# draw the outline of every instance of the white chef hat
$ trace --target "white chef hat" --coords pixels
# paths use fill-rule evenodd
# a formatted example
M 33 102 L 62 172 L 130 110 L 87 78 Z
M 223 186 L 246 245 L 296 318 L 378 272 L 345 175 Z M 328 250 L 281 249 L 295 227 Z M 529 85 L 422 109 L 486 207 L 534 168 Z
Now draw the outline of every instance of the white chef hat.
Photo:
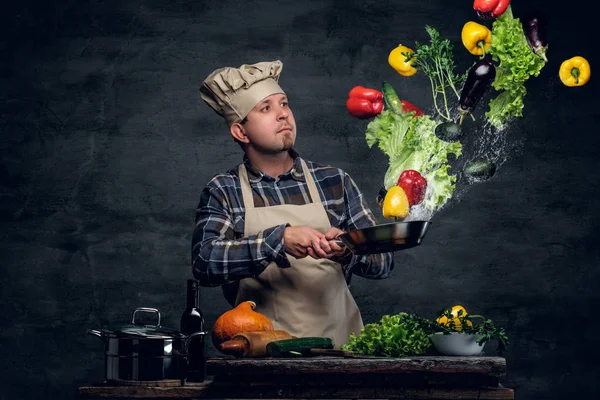
M 278 83 L 279 78 L 283 65 L 280 60 L 261 62 L 254 64 L 243 64 L 239 68 L 227 67 L 219 68 L 212 72 L 203 82 L 200 89 L 201 98 L 216 112 L 224 118 L 229 126 L 244 119 L 253 108 L 257 104 L 267 96 L 278 93 L 285 93 Z

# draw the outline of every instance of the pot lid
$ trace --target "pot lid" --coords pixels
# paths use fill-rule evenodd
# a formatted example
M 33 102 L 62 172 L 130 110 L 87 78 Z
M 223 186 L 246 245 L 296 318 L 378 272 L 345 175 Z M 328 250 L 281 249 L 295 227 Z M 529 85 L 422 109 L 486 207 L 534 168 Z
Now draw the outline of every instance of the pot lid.
M 122 337 L 142 338 L 165 339 L 174 339 L 186 337 L 182 333 L 165 327 L 148 325 L 122 325 L 120 326 L 110 326 L 102 330 L 104 335 L 108 336 L 121 338 Z
M 171 328 L 160 326 L 160 314 L 157 309 L 149 308 L 136 308 L 132 316 L 132 322 L 129 324 L 119 324 L 111 325 L 101 330 L 104 336 L 115 337 L 119 338 L 123 337 L 134 338 L 171 339 L 177 339 L 184 338 L 187 336 Z M 136 323 L 136 312 L 149 312 L 157 314 L 157 325 L 152 325 Z

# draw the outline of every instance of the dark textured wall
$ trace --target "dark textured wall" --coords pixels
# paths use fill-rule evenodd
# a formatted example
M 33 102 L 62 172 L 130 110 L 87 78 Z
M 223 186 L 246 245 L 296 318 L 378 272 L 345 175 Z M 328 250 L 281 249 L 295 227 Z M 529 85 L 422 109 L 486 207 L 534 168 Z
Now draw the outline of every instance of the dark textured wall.
M 77 398 L 77 386 L 102 380 L 104 371 L 102 342 L 85 334 L 85 329 L 112 322 L 126 322 L 136 306 L 158 307 L 167 326 L 176 327 L 184 304 L 185 280 L 190 277 L 190 241 L 195 209 L 202 187 L 213 174 L 238 164 L 242 153 L 226 132 L 224 123 L 199 99 L 198 88 L 202 79 L 216 67 L 276 59 L 285 62 L 281 82 L 289 94 L 298 125 L 297 149 L 304 157 L 343 168 L 351 174 L 375 208 L 374 198 L 382 182 L 388 160 L 378 149 L 366 146 L 364 131 L 367 123 L 348 116 L 344 104 L 348 91 L 355 85 L 378 87 L 383 79 L 392 83 L 401 96 L 432 112 L 428 80 L 420 73 L 409 79 L 399 76 L 387 65 L 387 54 L 397 43 L 427 42 L 426 23 L 454 42 L 457 64 L 463 71 L 473 59 L 460 44 L 460 30 L 467 20 L 477 20 L 470 1 L 214 1 L 67 1 L 51 3 L 22 0 L 4 7 L 1 18 L 0 143 L 1 161 L 0 320 L 0 399 Z M 376 322 L 385 314 L 409 311 L 431 317 L 439 308 L 459 303 L 507 328 L 511 343 L 505 385 L 516 388 L 517 399 L 598 398 L 597 323 L 599 245 L 598 180 L 597 79 L 582 88 L 565 88 L 556 76 L 562 60 L 581 54 L 598 66 L 593 15 L 585 10 L 592 2 L 550 9 L 544 1 L 513 1 L 516 16 L 537 10 L 548 18 L 549 62 L 538 78 L 528 81 L 524 115 L 503 132 L 494 134 L 469 119 L 463 160 L 479 152 L 493 154 L 500 167 L 488 182 L 468 186 L 461 178 L 455 199 L 432 217 L 433 224 L 422 246 L 396 254 L 394 276 L 384 281 L 353 280 L 352 290 L 367 322 Z M 227 307 L 218 288 L 203 290 L 204 309 L 209 327 Z

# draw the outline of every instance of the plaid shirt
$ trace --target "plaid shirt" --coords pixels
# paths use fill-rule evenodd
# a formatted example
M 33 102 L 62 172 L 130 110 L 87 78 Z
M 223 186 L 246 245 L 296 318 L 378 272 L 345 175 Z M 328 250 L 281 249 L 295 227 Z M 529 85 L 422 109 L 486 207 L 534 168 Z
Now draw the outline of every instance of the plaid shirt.
M 258 277 L 272 261 L 282 268 L 291 267 L 284 249 L 283 235 L 287 224 L 277 225 L 256 234 L 244 237 L 245 213 L 237 167 L 222 174 L 215 175 L 202 191 L 196 214 L 196 223 L 192 240 L 192 261 L 193 273 L 202 286 L 218 286 L 248 277 Z M 374 226 L 376 221 L 363 196 L 349 175 L 339 169 L 304 160 L 313 177 L 331 225 L 345 231 Z M 254 168 L 245 156 L 244 162 L 247 169 L 249 182 L 252 189 L 255 208 L 285 204 L 304 205 L 311 201 L 299 157 L 292 149 L 289 154 L 294 158 L 294 166 L 289 172 L 274 178 Z M 332 260 L 341 264 L 348 283 L 352 274 L 371 279 L 381 279 L 389 277 L 394 266 L 392 253 L 360 256 L 348 252 Z

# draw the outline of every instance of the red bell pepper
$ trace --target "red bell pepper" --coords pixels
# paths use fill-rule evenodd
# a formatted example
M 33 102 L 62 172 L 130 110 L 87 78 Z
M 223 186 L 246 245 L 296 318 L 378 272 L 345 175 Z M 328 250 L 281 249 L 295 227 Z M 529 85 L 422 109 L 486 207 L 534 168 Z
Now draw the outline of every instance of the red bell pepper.
M 423 116 L 424 114 L 422 110 L 415 105 L 406 100 L 401 100 L 402 110 L 405 112 L 410 112 L 414 111 L 415 112 L 414 116 Z
M 405 192 L 408 198 L 409 204 L 410 206 L 421 203 L 424 199 L 426 191 L 427 185 L 427 181 L 418 171 L 414 170 L 406 170 L 401 173 L 397 182 L 397 186 L 400 186 Z
M 510 4 L 510 0 L 474 0 L 473 8 L 477 11 L 478 16 L 482 19 L 494 19 L 500 17 L 506 10 Z
M 355 86 L 349 93 L 349 97 L 346 103 L 347 110 L 349 111 L 350 115 L 360 119 L 367 119 L 372 118 L 381 113 L 384 107 L 383 97 L 383 93 L 377 90 L 360 86 Z

